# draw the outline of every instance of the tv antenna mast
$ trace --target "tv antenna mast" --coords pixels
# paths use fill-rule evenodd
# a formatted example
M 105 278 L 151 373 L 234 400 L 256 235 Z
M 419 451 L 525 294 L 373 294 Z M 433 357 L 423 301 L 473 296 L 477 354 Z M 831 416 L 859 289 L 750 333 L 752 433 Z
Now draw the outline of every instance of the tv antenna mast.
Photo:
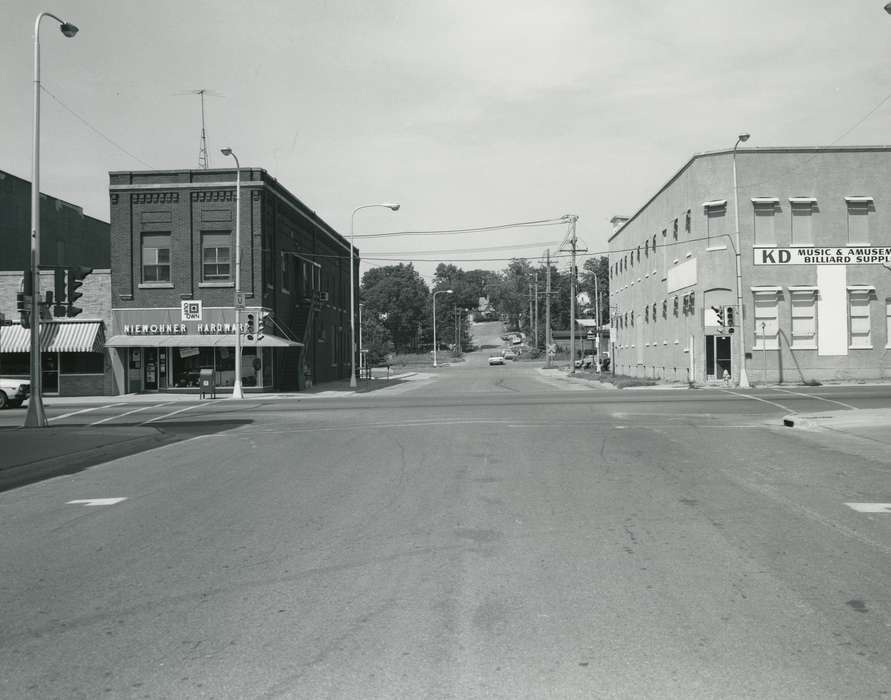
M 198 159 L 199 163 L 199 169 L 209 169 L 209 159 L 206 139 L 205 116 L 205 108 L 204 101 L 205 95 L 213 97 L 223 97 L 223 95 L 215 91 L 202 88 L 201 89 L 192 90 L 176 93 L 176 95 L 199 95 L 201 102 L 201 131 L 199 155 Z

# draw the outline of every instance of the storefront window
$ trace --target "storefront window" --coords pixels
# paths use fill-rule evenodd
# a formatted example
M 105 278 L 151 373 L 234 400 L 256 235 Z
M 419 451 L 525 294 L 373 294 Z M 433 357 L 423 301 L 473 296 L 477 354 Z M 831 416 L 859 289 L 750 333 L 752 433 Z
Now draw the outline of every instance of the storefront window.
M 104 355 L 101 353 L 82 352 L 84 353 L 60 353 L 60 370 L 62 374 L 104 374 Z
M 199 387 L 199 378 L 201 368 L 214 368 L 214 348 L 179 347 L 171 349 L 172 370 L 171 385 L 178 388 Z
M 5 353 L 0 356 L 0 373 L 4 376 L 30 376 L 30 357 L 29 353 Z

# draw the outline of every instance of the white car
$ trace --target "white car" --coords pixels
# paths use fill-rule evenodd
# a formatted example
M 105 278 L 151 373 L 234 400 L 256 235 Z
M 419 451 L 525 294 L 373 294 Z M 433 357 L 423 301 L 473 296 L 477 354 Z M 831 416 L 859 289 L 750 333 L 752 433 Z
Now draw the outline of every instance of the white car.
M 491 365 L 504 365 L 505 363 L 504 358 L 499 355 L 493 355 L 488 358 L 488 363 L 491 367 Z
M 18 408 L 28 397 L 30 393 L 30 381 L 14 378 L 0 377 L 0 409 L 5 408 Z
M 504 350 L 502 354 L 503 359 L 515 361 L 517 358 L 517 354 L 510 350 Z

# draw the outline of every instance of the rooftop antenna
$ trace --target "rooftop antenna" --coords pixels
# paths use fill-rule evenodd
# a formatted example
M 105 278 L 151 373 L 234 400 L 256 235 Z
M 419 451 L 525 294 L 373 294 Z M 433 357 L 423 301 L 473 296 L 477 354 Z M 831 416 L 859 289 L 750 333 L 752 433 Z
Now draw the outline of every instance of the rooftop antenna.
M 199 95 L 201 102 L 201 129 L 200 146 L 198 159 L 199 163 L 199 169 L 209 169 L 209 159 L 206 140 L 205 117 L 205 112 L 204 99 L 205 95 L 213 97 L 223 97 L 223 95 L 215 91 L 202 88 L 198 89 L 175 93 L 177 95 Z

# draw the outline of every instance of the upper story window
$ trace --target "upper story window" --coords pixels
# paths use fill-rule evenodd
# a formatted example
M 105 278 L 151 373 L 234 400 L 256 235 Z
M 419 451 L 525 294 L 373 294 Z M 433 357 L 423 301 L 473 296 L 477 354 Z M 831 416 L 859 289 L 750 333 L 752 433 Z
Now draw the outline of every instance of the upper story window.
M 864 196 L 846 196 L 848 229 L 848 245 L 868 245 L 870 240 L 869 219 L 869 214 L 875 210 L 873 198 Z
M 171 279 L 171 237 L 169 233 L 142 233 L 142 282 L 164 282 L 169 283 Z
M 281 288 L 284 293 L 291 294 L 292 284 L 292 276 L 291 274 L 293 263 L 291 256 L 286 252 L 282 252 L 281 257 Z
M 726 232 L 725 228 L 726 210 L 727 200 L 711 200 L 703 203 L 704 212 L 706 216 L 707 236 L 707 246 L 712 246 L 723 242 L 723 237 Z
M 752 202 L 754 210 L 754 244 L 760 246 L 777 246 L 776 223 L 776 214 L 779 209 L 779 199 L 772 197 L 753 197 Z
M 810 246 L 814 244 L 813 215 L 816 209 L 817 203 L 816 197 L 789 197 L 791 213 L 791 246 Z
M 202 233 L 202 282 L 227 282 L 231 280 L 232 263 L 231 237 L 228 232 Z
M 685 232 L 690 233 L 692 225 L 692 212 L 689 208 L 685 215 Z M 677 219 L 675 219 L 675 231 L 677 231 Z

